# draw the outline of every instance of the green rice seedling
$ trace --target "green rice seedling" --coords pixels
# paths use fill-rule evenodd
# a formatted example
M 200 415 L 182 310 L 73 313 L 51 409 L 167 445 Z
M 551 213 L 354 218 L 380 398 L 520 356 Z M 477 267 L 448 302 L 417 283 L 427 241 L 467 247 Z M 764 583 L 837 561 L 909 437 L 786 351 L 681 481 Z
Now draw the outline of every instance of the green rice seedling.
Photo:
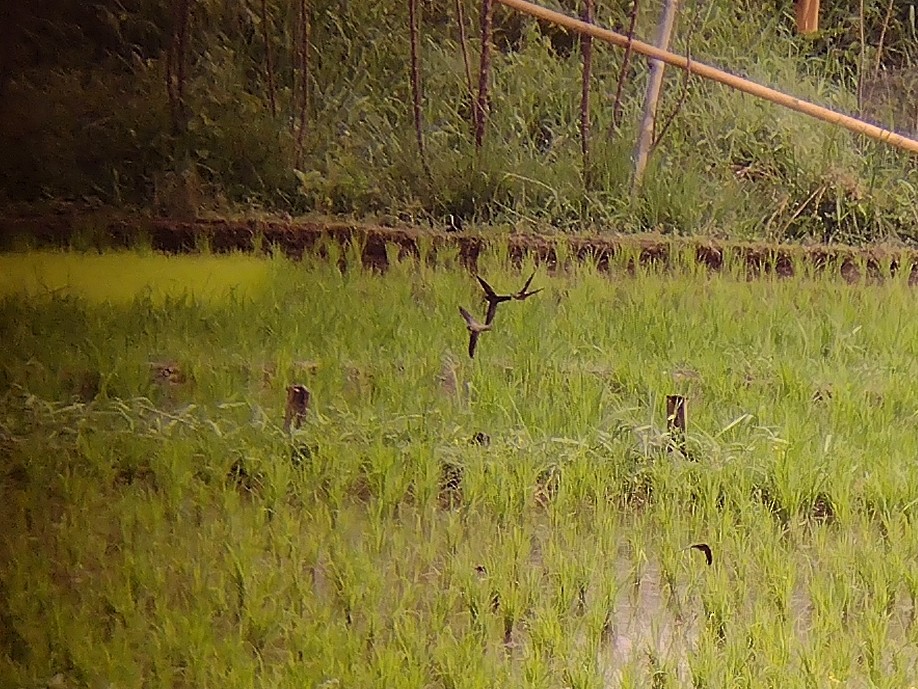
M 532 611 L 532 615 L 528 618 L 526 626 L 527 638 L 527 645 L 535 655 L 545 658 L 551 664 L 556 664 L 561 660 L 569 656 L 571 652 L 571 640 L 566 636 L 560 613 L 552 605 L 545 608 L 538 608 Z
M 604 680 L 597 666 L 595 653 L 592 648 L 587 647 L 568 656 L 567 666 L 562 672 L 565 684 L 573 689 L 597 689 L 605 685 Z
M 221 281 L 170 291 L 159 274 L 163 257 L 135 260 L 137 297 L 109 299 L 81 292 L 79 262 L 66 279 L 78 296 L 38 296 L 1 302 L 7 390 L 0 398 L 3 551 L 13 565 L 0 579 L 13 634 L 4 643 L 3 676 L 25 685 L 60 674 L 69 682 L 155 682 L 181 674 L 203 684 L 379 683 L 403 675 L 411 685 L 621 684 L 689 683 L 804 686 L 807 682 L 904 685 L 915 680 L 908 659 L 914 644 L 913 517 L 913 299 L 904 284 L 842 285 L 821 274 L 756 283 L 677 267 L 668 273 L 617 265 L 613 280 L 590 264 L 556 275 L 540 272 L 532 284 L 544 293 L 500 307 L 494 339 L 474 362 L 457 361 L 453 395 L 439 381 L 456 323 L 455 302 L 481 296 L 472 276 L 430 263 L 422 276 L 405 257 L 384 274 L 364 270 L 351 255 L 344 273 L 320 260 L 262 259 L 263 280 L 257 290 L 234 293 Z M 689 443 L 695 462 L 665 450 L 664 395 L 689 396 Z M 282 431 L 284 389 L 290 382 L 306 383 L 314 395 L 308 417 L 291 441 Z M 498 249 L 487 278 L 515 289 L 529 276 Z M 194 383 L 165 389 L 151 380 L 150 361 L 175 363 Z M 88 403 L 76 398 L 69 370 L 98 370 L 101 390 Z M 439 497 L 446 464 L 460 477 L 460 499 L 445 506 Z M 229 283 L 235 256 L 199 258 Z M 702 553 L 683 548 L 701 541 L 714 547 L 714 564 L 708 568 Z M 291 460 L 292 442 L 311 448 L 298 465 Z M 479 431 L 491 436 L 489 445 L 471 441 Z M 263 384 L 263 361 L 276 369 Z
M 553 671 L 551 662 L 542 655 L 533 653 L 524 657 L 521 661 L 521 679 L 525 686 L 537 689 L 551 687 L 556 679 L 556 675 Z

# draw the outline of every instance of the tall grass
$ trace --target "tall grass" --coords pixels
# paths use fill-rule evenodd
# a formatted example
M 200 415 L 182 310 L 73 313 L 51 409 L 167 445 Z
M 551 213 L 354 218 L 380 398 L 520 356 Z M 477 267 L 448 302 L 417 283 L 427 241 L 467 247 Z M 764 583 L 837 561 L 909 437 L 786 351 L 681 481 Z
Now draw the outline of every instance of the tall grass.
M 534 280 L 544 291 L 525 302 L 504 304 L 470 361 L 458 303 L 480 311 L 478 287 L 467 273 L 402 260 L 384 274 L 312 259 L 250 261 L 259 289 L 226 291 L 239 275 L 240 258 L 200 260 L 212 273 L 177 293 L 164 275 L 183 268 L 174 258 L 131 258 L 134 280 L 152 288 L 125 300 L 116 281 L 102 294 L 96 264 L 72 265 L 68 293 L 8 293 L 0 303 L 0 336 L 5 344 L 0 444 L 2 456 L 0 685 L 115 685 L 608 686 L 847 685 L 901 687 L 915 682 L 915 489 L 916 317 L 913 294 L 903 280 L 855 286 L 807 277 L 753 282 L 690 270 L 627 272 L 624 262 L 605 275 L 588 264 Z M 663 410 L 667 392 L 689 398 L 688 458 L 667 450 Z M 290 439 L 282 431 L 284 387 L 303 382 L 314 392 L 308 423 Z M 517 288 L 531 267 L 510 268 L 503 246 L 482 257 L 481 270 L 499 290 Z M 165 359 L 184 373 L 183 382 L 152 377 L 150 362 Z M 714 548 L 713 567 L 686 546 L 701 540 Z M 77 382 L 94 371 L 99 384 L 89 390 Z M 2 259 L 37 266 L 29 254 Z M 471 441 L 478 431 L 491 436 L 486 446 Z M 456 386 L 444 385 L 444 369 L 454 371 Z

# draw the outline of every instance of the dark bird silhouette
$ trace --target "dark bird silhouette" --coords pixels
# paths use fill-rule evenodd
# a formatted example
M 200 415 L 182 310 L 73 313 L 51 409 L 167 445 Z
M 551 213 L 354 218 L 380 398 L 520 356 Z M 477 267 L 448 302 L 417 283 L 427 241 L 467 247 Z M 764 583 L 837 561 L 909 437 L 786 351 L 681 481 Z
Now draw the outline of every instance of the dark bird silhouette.
M 485 322 L 486 325 L 491 324 L 495 315 L 498 304 L 512 300 L 514 297 L 511 295 L 498 295 L 492 287 L 480 276 L 476 275 L 476 278 L 482 287 L 485 293 L 485 298 L 488 303 L 488 307 Z
M 478 339 L 481 333 L 491 329 L 490 324 L 481 324 L 465 309 L 459 305 L 459 310 L 467 325 L 467 329 L 470 335 L 468 350 L 470 358 L 474 358 L 474 355 Z
M 705 543 L 698 543 L 690 546 L 685 549 L 695 549 L 700 551 L 704 554 L 708 566 L 711 566 L 713 562 L 713 558 L 712 551 L 709 545 Z
M 535 294 L 542 291 L 543 287 L 532 291 L 527 291 L 535 275 L 535 271 L 527 280 L 521 290 L 511 295 L 513 299 L 522 301 Z

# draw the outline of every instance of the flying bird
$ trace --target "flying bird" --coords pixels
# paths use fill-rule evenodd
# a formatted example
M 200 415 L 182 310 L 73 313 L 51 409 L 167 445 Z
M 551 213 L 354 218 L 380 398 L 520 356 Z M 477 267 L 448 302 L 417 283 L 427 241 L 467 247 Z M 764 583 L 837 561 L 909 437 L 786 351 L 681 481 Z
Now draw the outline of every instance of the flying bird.
M 486 325 L 491 324 L 495 315 L 498 304 L 509 301 L 513 299 L 513 295 L 498 295 L 492 287 L 480 276 L 476 275 L 476 278 L 482 287 L 485 293 L 485 298 L 488 303 L 488 307 L 485 322 Z
M 474 358 L 474 355 L 478 339 L 481 333 L 492 329 L 490 324 L 481 324 L 465 309 L 459 305 L 459 310 L 467 325 L 467 329 L 470 335 L 468 350 L 470 358 Z
M 700 551 L 704 554 L 708 566 L 711 566 L 713 562 L 713 558 L 712 551 L 709 545 L 705 543 L 698 543 L 690 546 L 685 549 L 695 549 Z
M 535 275 L 534 271 L 528 279 L 521 290 L 511 295 L 513 299 L 522 301 L 535 294 L 542 291 L 543 287 L 532 291 L 527 291 Z

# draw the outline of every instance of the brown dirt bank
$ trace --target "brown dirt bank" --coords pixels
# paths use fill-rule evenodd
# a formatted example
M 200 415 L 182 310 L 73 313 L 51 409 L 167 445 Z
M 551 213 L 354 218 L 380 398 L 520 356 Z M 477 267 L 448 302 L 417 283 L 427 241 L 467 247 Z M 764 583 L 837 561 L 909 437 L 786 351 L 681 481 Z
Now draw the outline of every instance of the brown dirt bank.
M 547 235 L 530 233 L 496 234 L 492 237 L 478 233 L 448 233 L 429 229 L 384 227 L 378 225 L 322 220 L 206 219 L 189 221 L 73 214 L 0 218 L 0 240 L 5 248 L 15 245 L 14 237 L 24 237 L 38 246 L 128 247 L 140 242 L 156 250 L 171 253 L 195 252 L 205 243 L 215 252 L 267 250 L 272 245 L 293 258 L 313 249 L 324 255 L 327 240 L 360 246 L 364 265 L 384 270 L 388 264 L 387 245 L 398 245 L 400 255 L 418 255 L 425 245 L 433 261 L 441 248 L 458 249 L 459 262 L 474 271 L 480 251 L 495 239 L 506 239 L 511 258 L 517 262 L 527 255 L 551 268 L 557 266 L 560 256 L 570 260 L 592 260 L 603 271 L 615 255 L 625 253 L 630 270 L 636 265 L 665 267 L 690 260 L 717 272 L 727 265 L 745 265 L 748 277 L 775 275 L 783 278 L 808 269 L 836 274 L 848 282 L 873 281 L 907 270 L 909 285 L 918 284 L 918 251 L 899 247 L 877 246 L 859 248 L 840 245 L 815 245 L 809 246 L 643 235 Z

